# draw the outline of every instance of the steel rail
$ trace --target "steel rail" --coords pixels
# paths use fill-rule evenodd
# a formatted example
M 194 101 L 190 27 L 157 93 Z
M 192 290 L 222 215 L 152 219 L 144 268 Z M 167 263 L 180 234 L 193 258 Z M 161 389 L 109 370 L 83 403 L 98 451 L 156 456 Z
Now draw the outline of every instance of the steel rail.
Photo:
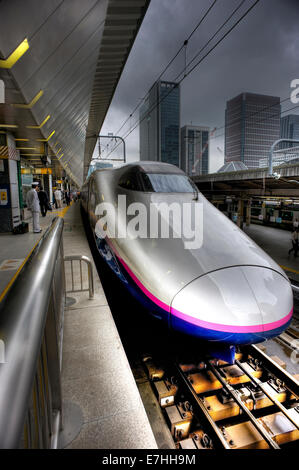
M 235 362 L 238 367 L 245 373 L 256 386 L 260 388 L 263 392 L 279 409 L 292 423 L 297 429 L 299 429 L 299 425 L 294 418 L 291 417 L 287 409 L 273 396 L 269 393 L 260 380 L 256 378 L 245 369 L 240 361 L 236 360 Z
M 181 370 L 178 364 L 175 364 L 176 371 L 179 375 L 179 379 L 183 384 L 185 388 L 187 388 L 191 396 L 191 401 L 194 407 L 198 409 L 201 415 L 200 416 L 204 421 L 207 427 L 207 432 L 212 440 L 213 446 L 215 443 L 217 448 L 231 449 L 225 438 L 223 434 L 214 421 L 208 412 L 206 408 L 197 395 L 193 388 L 188 381 L 184 374 Z
M 209 363 L 208 361 L 209 367 L 225 389 L 226 389 L 233 398 L 236 403 L 237 403 L 244 413 L 246 415 L 247 415 L 251 422 L 260 434 L 269 445 L 274 449 L 280 449 L 279 445 L 273 440 L 269 434 L 258 421 L 246 406 L 237 393 L 233 387 L 229 384 L 227 382 L 221 375 L 218 370 L 214 367 L 210 360 Z
M 64 223 L 62 218 L 55 218 L 50 226 L 34 250 L 0 305 L 0 332 L 5 345 L 5 363 L 0 364 L 0 448 L 18 448 L 20 443 L 36 373 L 37 367 L 52 291 L 53 276 L 60 247 Z
M 299 382 L 289 373 L 280 366 L 268 356 L 264 353 L 258 348 L 254 345 L 251 345 L 244 348 L 244 350 L 248 352 L 251 356 L 256 358 L 260 360 L 263 364 L 266 369 L 282 381 L 284 384 L 292 393 L 298 400 L 299 396 Z

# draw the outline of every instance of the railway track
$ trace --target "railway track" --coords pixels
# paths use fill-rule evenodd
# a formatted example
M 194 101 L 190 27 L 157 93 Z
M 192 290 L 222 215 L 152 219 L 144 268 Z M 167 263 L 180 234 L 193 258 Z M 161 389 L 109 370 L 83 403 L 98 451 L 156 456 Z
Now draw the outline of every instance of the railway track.
M 299 387 L 298 378 L 291 375 L 257 347 L 249 346 L 238 350 L 234 366 L 208 357 L 195 357 L 193 352 L 189 358 L 179 356 L 172 360 L 159 356 L 154 357 L 148 356 L 143 357 L 143 364 L 168 426 L 176 447 L 182 449 L 276 449 L 298 445 L 299 439 Z
M 298 358 L 299 350 L 299 284 L 297 281 L 290 279 L 293 291 L 294 301 L 294 309 L 293 318 L 291 324 L 287 330 L 279 336 L 275 338 L 275 341 L 280 344 L 284 350 L 286 354 L 292 358 L 295 363 L 299 362 Z

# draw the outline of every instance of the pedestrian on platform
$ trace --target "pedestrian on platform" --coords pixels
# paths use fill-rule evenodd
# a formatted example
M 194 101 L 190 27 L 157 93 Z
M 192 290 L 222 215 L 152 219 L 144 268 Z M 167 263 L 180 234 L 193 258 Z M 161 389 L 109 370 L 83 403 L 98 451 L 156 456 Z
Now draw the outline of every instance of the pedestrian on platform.
M 70 204 L 71 199 L 70 194 L 71 193 L 67 190 L 65 193 L 65 198 L 67 206 L 71 205 Z
M 40 227 L 39 222 L 40 206 L 38 194 L 39 188 L 38 183 L 32 183 L 32 189 L 28 191 L 26 199 L 27 207 L 32 213 L 33 225 L 33 232 L 35 233 L 39 233 L 42 231 Z
M 48 196 L 45 190 L 44 191 L 42 186 L 41 185 L 38 193 L 38 197 L 39 199 L 41 212 L 43 217 L 45 217 L 48 209 L 49 207 L 49 203 Z
M 57 208 L 62 208 L 62 194 L 60 189 L 58 188 L 57 188 L 54 193 Z
M 290 255 L 291 252 L 294 251 L 294 257 L 297 257 L 297 253 L 299 248 L 298 243 L 298 230 L 294 229 L 291 235 L 292 247 L 289 251 L 288 254 Z
M 297 217 L 293 222 L 293 228 L 294 230 L 298 230 L 299 224 Z

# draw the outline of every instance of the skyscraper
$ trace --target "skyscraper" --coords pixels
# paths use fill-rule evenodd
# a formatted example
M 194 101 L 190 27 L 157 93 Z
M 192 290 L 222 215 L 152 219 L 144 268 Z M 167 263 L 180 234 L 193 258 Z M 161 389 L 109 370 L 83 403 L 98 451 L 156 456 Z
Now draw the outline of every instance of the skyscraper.
M 179 166 L 180 164 L 180 86 L 173 82 L 159 81 L 152 86 L 140 111 L 140 160 L 146 160 L 159 161 L 173 164 Z
M 299 115 L 290 114 L 281 118 L 281 132 L 280 137 L 288 139 L 299 140 Z M 291 143 L 283 142 L 280 144 L 281 148 L 285 148 L 298 147 L 299 145 L 298 143 Z
M 186 172 L 190 176 L 204 174 L 208 174 L 209 170 L 209 142 L 210 128 L 208 127 L 186 125 L 181 130 L 181 169 Z
M 236 161 L 241 161 L 249 168 L 255 168 L 259 167 L 259 159 L 268 157 L 270 148 L 274 141 L 280 138 L 280 115 L 281 111 L 280 98 L 272 96 L 249 93 L 245 92 L 226 102 L 227 104 L 225 114 L 225 162 Z

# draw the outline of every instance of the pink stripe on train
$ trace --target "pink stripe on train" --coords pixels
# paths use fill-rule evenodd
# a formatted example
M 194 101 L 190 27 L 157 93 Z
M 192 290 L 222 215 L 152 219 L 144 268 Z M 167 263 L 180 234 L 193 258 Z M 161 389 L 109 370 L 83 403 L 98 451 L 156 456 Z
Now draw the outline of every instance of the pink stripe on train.
M 170 313 L 181 319 L 196 326 L 217 331 L 237 333 L 255 333 L 273 330 L 282 326 L 288 322 L 291 319 L 293 311 L 293 307 L 289 314 L 283 318 L 275 322 L 264 324 L 243 326 L 229 325 L 215 323 L 209 322 L 190 316 L 172 308 Z
M 293 307 L 288 315 L 277 321 L 265 324 L 242 326 L 219 324 L 205 321 L 186 314 L 171 307 L 171 314 L 187 322 L 205 329 L 211 329 L 217 331 L 236 333 L 255 333 L 273 330 L 282 326 L 288 322 L 291 318 L 293 313 Z M 146 296 L 157 305 L 168 312 L 170 311 L 170 306 L 164 303 L 152 294 L 140 281 L 120 256 L 110 240 L 106 236 L 106 241 L 112 249 L 120 262 L 134 281 Z

